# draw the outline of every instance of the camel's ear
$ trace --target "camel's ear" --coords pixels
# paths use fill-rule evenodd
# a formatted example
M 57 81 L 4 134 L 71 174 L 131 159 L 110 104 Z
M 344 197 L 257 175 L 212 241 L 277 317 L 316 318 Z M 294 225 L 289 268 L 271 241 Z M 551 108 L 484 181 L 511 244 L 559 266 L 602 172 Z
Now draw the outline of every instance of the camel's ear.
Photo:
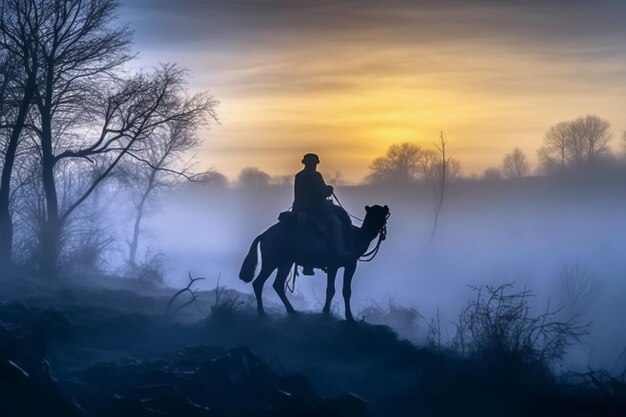
M 367 206 L 366 204 L 365 209 L 367 213 L 370 209 L 370 206 L 368 205 Z
M 389 212 L 389 208 L 388 205 L 385 205 L 384 207 L 387 212 Z

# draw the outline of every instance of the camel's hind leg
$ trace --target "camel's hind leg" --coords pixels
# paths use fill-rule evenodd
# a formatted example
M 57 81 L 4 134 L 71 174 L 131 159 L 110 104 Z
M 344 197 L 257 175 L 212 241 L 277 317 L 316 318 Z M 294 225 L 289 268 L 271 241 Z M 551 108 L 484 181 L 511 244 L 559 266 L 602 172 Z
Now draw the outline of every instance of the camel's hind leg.
M 332 301 L 335 293 L 335 283 L 337 272 L 337 268 L 333 267 L 331 268 L 329 267 L 327 274 L 326 300 L 323 309 L 323 314 L 329 315 L 330 313 Z
M 278 270 L 273 286 L 278 295 L 283 303 L 288 313 L 291 314 L 297 313 L 293 307 L 289 301 L 285 293 L 285 283 L 288 277 L 291 270 L 291 264 L 279 266 Z
M 352 292 L 351 287 L 352 279 L 356 269 L 357 263 L 356 261 L 348 264 L 344 268 L 343 295 L 345 307 L 345 314 L 346 320 L 350 321 L 354 321 L 353 315 L 351 309 L 350 301 Z
M 257 306 L 257 312 L 260 316 L 265 314 L 264 310 L 263 305 L 262 295 L 263 287 L 265 283 L 273 271 L 273 269 L 263 267 L 260 272 L 258 277 L 254 280 L 253 284 L 254 293 L 256 298 Z

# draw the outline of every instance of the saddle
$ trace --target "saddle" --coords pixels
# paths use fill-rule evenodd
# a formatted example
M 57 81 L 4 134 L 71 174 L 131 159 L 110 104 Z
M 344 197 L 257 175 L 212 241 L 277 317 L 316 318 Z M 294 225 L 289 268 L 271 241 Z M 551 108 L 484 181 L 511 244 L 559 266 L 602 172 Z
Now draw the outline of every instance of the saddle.
M 279 222 L 282 222 L 294 224 L 303 224 L 308 222 L 323 221 L 320 219 L 316 218 L 316 216 L 309 212 L 303 212 L 285 211 L 278 214 L 280 215 L 278 217 Z M 352 226 L 352 223 L 350 217 L 347 212 L 343 208 L 339 206 L 334 205 L 332 206 L 336 216 L 338 217 L 345 229 Z
M 310 213 L 304 212 L 285 211 L 280 213 L 278 217 L 279 222 L 289 225 L 292 230 L 296 233 L 299 241 L 304 241 L 313 242 L 321 240 L 325 242 L 329 242 L 331 238 L 331 233 L 327 225 L 325 225 L 324 219 L 318 217 Z
M 302 212 L 284 211 L 279 214 L 278 218 L 279 222 L 292 223 L 301 223 L 306 221 L 310 221 L 311 217 L 309 213 Z
M 280 213 L 278 217 L 279 222 L 285 224 L 293 231 L 294 241 L 293 243 L 300 247 L 302 252 L 309 254 L 314 253 L 327 253 L 332 250 L 332 232 L 324 216 L 316 216 L 314 212 L 302 212 L 286 211 Z M 333 206 L 334 213 L 339 219 L 342 225 L 344 244 L 346 248 L 351 249 L 355 245 L 351 238 L 351 232 L 352 224 L 349 216 L 345 210 L 338 206 Z

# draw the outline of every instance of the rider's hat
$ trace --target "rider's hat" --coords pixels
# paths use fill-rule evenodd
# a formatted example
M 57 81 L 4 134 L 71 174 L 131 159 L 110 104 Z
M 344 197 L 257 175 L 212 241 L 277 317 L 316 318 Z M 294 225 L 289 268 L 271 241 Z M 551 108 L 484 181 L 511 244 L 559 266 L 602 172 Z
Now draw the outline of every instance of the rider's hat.
M 318 155 L 317 155 L 313 153 L 309 153 L 305 154 L 302 160 L 302 163 L 306 165 L 307 164 L 313 163 L 318 164 L 320 163 L 320 159 L 319 159 Z

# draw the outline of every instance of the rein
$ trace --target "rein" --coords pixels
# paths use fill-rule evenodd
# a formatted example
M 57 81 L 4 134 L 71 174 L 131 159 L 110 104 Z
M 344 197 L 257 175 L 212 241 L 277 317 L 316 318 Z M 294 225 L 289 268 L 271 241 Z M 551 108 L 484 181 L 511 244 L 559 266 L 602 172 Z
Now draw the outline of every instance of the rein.
M 285 290 L 287 290 L 291 293 L 293 293 L 295 289 L 296 279 L 299 275 L 298 269 L 298 265 L 294 263 L 292 272 L 291 273 L 291 277 L 288 276 L 287 280 L 285 282 Z
M 351 217 L 356 220 L 362 223 L 363 221 L 364 220 L 350 213 L 342 204 L 334 192 L 333 190 L 332 196 L 336 201 L 341 208 Z
M 387 231 L 387 227 L 386 223 L 390 215 L 389 213 L 385 219 L 385 223 L 382 227 L 378 233 L 378 240 L 375 246 L 371 251 L 367 252 L 360 256 L 359 261 L 362 262 L 371 262 L 376 256 L 380 248 L 382 242 L 386 239 Z
M 371 262 L 376 256 L 380 248 L 381 244 L 386 238 L 387 231 L 386 224 L 390 214 L 388 214 L 385 220 L 385 223 L 378 233 L 378 240 L 374 248 L 370 251 L 360 256 L 359 261 L 362 262 Z M 344 207 L 339 199 L 333 191 L 332 196 L 336 201 L 341 208 L 352 218 L 362 223 L 364 220 L 356 216 L 351 213 Z

